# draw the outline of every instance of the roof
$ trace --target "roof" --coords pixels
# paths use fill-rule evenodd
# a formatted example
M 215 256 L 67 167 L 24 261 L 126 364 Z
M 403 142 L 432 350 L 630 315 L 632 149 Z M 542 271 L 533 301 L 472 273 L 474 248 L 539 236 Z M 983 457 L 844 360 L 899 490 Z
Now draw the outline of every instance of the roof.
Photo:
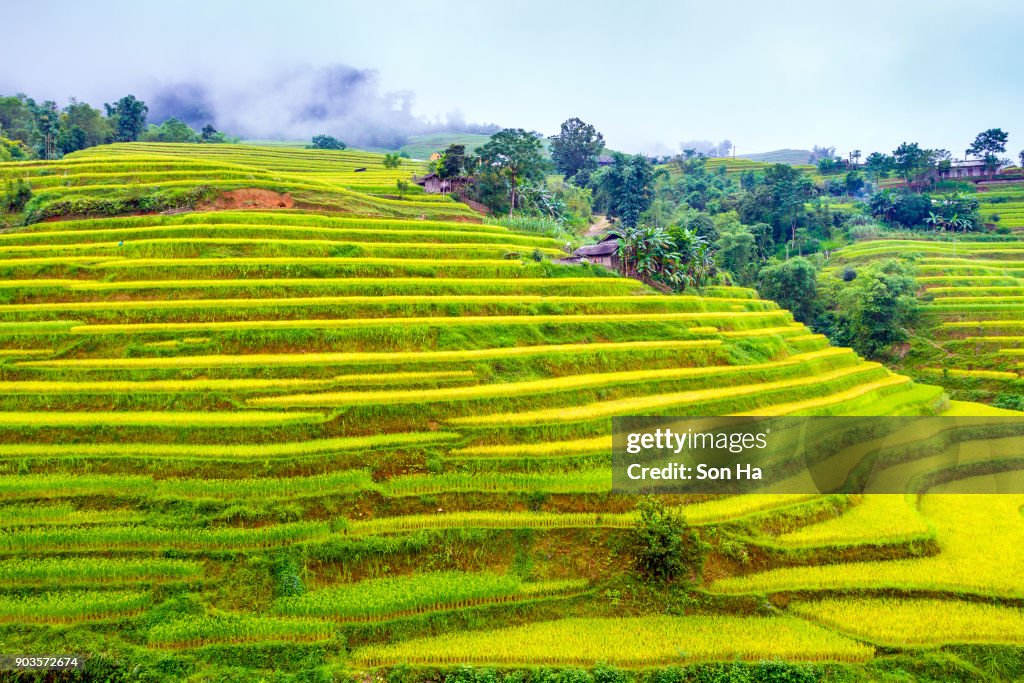
M 615 255 L 618 251 L 618 241 L 607 240 L 594 245 L 589 245 L 578 248 L 574 253 L 577 256 L 590 257 Z

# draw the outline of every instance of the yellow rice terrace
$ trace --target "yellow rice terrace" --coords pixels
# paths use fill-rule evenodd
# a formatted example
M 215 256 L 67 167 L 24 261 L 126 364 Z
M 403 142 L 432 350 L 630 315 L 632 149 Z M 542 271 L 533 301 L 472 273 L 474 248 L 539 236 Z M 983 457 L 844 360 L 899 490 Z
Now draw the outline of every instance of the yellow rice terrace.
M 664 680 L 869 680 L 931 656 L 963 681 L 982 664 L 1010 679 L 1022 674 L 1024 552 L 1020 496 L 969 495 L 958 481 L 919 495 L 676 495 L 658 505 L 611 493 L 611 417 L 619 415 L 938 415 L 950 410 L 999 415 L 997 408 L 951 403 L 943 389 L 899 375 L 830 342 L 751 289 L 724 285 L 668 294 L 599 266 L 563 264 L 564 240 L 505 227 L 444 194 L 396 193 L 397 184 L 425 171 L 419 161 L 385 169 L 382 155 L 255 146 L 140 143 L 99 146 L 52 161 L 0 163 L 0 179 L 22 179 L 32 188 L 29 223 L 0 232 L 0 635 L 6 652 L 79 653 L 97 680 L 135 680 L 125 671 L 145 671 L 151 680 L 400 680 L 412 670 L 428 678 L 472 664 L 466 679 L 486 681 L 490 671 L 590 669 L 616 681 L 623 670 Z M 964 243 L 955 258 L 928 244 L 923 273 L 947 343 L 981 349 L 979 371 L 1019 355 L 1020 246 Z M 684 580 L 664 586 L 634 571 L 634 538 L 651 519 L 682 522 L 693 556 Z M 881 243 L 840 253 L 850 262 L 869 250 L 902 247 Z M 983 282 L 989 294 L 961 290 Z

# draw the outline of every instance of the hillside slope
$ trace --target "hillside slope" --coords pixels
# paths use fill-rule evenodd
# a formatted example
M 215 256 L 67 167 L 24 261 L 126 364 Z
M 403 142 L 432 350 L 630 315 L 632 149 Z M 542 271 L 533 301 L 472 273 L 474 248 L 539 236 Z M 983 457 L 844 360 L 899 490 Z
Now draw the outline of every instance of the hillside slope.
M 403 159 L 398 169 L 385 169 L 381 155 L 355 151 L 312 150 L 225 144 L 198 145 L 165 143 L 122 143 L 87 149 L 55 162 L 40 161 L 0 164 L 0 183 L 20 180 L 28 183 L 34 194 L 26 209 L 30 222 L 67 217 L 94 217 L 133 213 L 146 213 L 214 205 L 230 192 L 258 191 L 269 195 L 250 202 L 233 202 L 238 208 L 284 206 L 340 212 L 352 215 L 384 217 L 475 219 L 477 214 L 468 207 L 442 195 L 424 195 L 420 187 L 409 182 L 414 174 L 423 172 L 424 165 Z M 398 181 L 406 182 L 399 198 Z
M 831 273 L 883 259 L 904 259 L 912 261 L 916 266 L 924 316 L 901 366 L 920 380 L 943 385 L 955 399 L 1009 403 L 1012 396 L 1024 396 L 1024 243 L 1006 236 L 999 240 L 962 237 L 954 241 L 947 236 L 943 239 L 876 240 L 858 243 L 834 252 L 830 261 Z
M 84 651 L 109 670 L 144 671 L 156 680 L 338 677 L 403 662 L 449 667 L 465 662 L 505 666 L 688 665 L 776 660 L 884 667 L 889 653 L 918 647 L 912 618 L 924 609 L 901 592 L 905 580 L 977 621 L 980 605 L 954 600 L 958 594 L 1018 596 L 1020 502 L 1009 496 L 987 512 L 981 495 L 958 508 L 936 497 L 856 496 L 758 495 L 667 499 L 702 533 L 711 548 L 702 582 L 685 595 L 634 580 L 629 562 L 629 533 L 637 519 L 634 498 L 609 493 L 610 416 L 621 414 L 935 414 L 947 406 L 944 394 L 835 347 L 750 290 L 735 287 L 669 297 L 598 269 L 553 265 L 559 242 L 468 220 L 451 221 L 278 209 L 110 217 L 38 223 L 0 233 L 0 578 L 0 629 L 7 645 L 25 651 Z M 347 188 L 331 159 L 296 150 L 254 150 L 188 146 L 146 151 L 160 169 L 133 168 L 136 147 L 119 145 L 53 164 L 0 165 L 0 173 L 43 180 L 68 171 L 79 185 L 54 185 L 55 194 L 91 186 L 91 174 L 118 179 L 111 192 L 137 192 L 195 166 L 204 181 L 231 188 L 254 178 L 217 179 L 226 163 L 266 163 L 260 172 L 319 206 L 349 196 L 357 209 L 411 205 Z M 867 583 L 906 601 L 895 606 L 839 599 Z M 868 639 L 858 629 L 882 622 L 894 630 Z M 786 610 L 787 594 L 809 586 L 809 598 Z M 956 643 L 957 634 L 930 630 L 931 643 Z M 984 560 L 986 549 L 1003 548 L 999 563 Z M 1017 642 L 1011 628 L 997 642 Z
M 738 157 L 755 161 L 771 163 L 779 163 L 797 166 L 808 164 L 808 160 L 813 156 L 811 150 L 793 149 L 781 149 L 762 153 L 740 154 Z

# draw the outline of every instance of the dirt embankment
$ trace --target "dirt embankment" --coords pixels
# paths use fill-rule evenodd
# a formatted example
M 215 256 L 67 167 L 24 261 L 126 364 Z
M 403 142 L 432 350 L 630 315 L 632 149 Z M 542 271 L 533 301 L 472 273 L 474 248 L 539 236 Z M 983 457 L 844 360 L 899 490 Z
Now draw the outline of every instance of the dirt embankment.
M 271 190 L 254 188 L 246 188 L 223 192 L 215 199 L 197 204 L 194 209 L 199 211 L 220 210 L 257 209 L 287 208 L 294 208 L 294 201 L 289 193 L 279 193 Z

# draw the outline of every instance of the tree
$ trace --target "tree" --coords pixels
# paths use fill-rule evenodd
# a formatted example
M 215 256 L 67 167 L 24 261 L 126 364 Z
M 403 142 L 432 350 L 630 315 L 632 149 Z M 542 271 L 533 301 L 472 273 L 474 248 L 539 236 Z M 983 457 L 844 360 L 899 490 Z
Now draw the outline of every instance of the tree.
M 890 172 L 894 169 L 894 161 L 891 156 L 877 152 L 873 152 L 865 159 L 865 169 L 869 177 L 876 182 L 881 178 L 886 178 Z
M 754 235 L 748 228 L 737 221 L 723 225 L 719 239 L 714 243 L 717 250 L 718 262 L 722 268 L 732 273 L 740 283 L 747 285 L 752 284 L 754 275 L 757 251 L 757 247 Z
M 928 195 L 905 192 L 897 192 L 895 196 L 894 204 L 889 221 L 907 228 L 912 228 L 922 224 L 932 209 L 933 205 L 931 199 Z
M 150 125 L 146 132 L 139 138 L 146 141 L 159 142 L 182 143 L 198 143 L 201 137 L 186 124 L 177 118 L 171 117 L 158 126 L 154 125 Z
M 226 143 L 233 142 L 224 133 L 217 130 L 211 124 L 207 124 L 203 128 L 200 135 L 200 142 L 207 143 Z
M 909 182 L 924 171 L 928 167 L 929 155 L 928 150 L 922 149 L 918 143 L 909 143 L 903 142 L 893 153 L 893 163 L 894 169 L 905 181 Z
M 597 132 L 594 126 L 574 117 L 562 122 L 559 134 L 550 138 L 550 151 L 556 170 L 567 179 L 572 179 L 580 186 L 587 184 L 590 174 L 597 168 L 599 155 L 604 148 L 604 139 L 601 133 Z
M 778 227 L 789 226 L 790 240 L 795 240 L 797 223 L 804 210 L 804 204 L 815 195 L 814 184 L 808 176 L 792 166 L 781 164 L 774 164 L 765 171 L 765 186 L 768 193 L 769 205 L 775 214 L 772 223 Z M 778 239 L 783 236 L 778 234 Z
M 346 149 L 346 144 L 332 136 L 324 134 L 319 134 L 311 138 L 311 145 L 306 148 L 314 149 L 342 150 Z
M 441 178 L 452 178 L 461 176 L 465 173 L 466 159 L 466 149 L 464 144 L 450 144 L 442 154 L 436 165 L 436 171 Z
M 695 577 L 702 572 L 707 546 L 679 515 L 666 508 L 661 501 L 653 497 L 646 497 L 637 504 L 639 519 L 633 529 L 631 543 L 634 569 L 645 578 L 657 581 L 668 582 L 684 576 Z
M 43 159 L 55 159 L 59 157 L 58 142 L 61 131 L 61 118 L 54 101 L 46 101 L 39 105 L 29 98 L 28 103 L 34 118 L 34 129 L 30 138 L 30 143 L 33 147 L 37 156 Z
M 915 321 L 919 313 L 919 306 L 915 294 L 917 287 L 911 266 L 895 260 L 889 260 L 879 263 L 874 263 L 858 271 L 856 278 L 844 286 L 834 285 L 829 297 L 828 307 L 836 319 L 833 342 L 850 346 L 863 355 L 873 358 L 883 354 L 891 345 L 904 342 L 908 336 L 906 327 Z
M 491 136 L 490 140 L 478 149 L 477 153 L 481 160 L 481 165 L 486 171 L 505 184 L 509 201 L 509 213 L 517 207 L 517 193 L 519 184 L 524 181 L 539 180 L 544 176 L 545 161 L 542 155 L 542 145 L 539 134 L 518 128 L 502 130 Z
M 105 103 L 104 106 L 108 117 L 112 123 L 115 140 L 121 142 L 130 142 L 138 140 L 145 129 L 148 109 L 145 103 L 137 99 L 132 95 L 127 95 L 112 105 Z
M 382 163 L 386 169 L 396 169 L 402 164 L 402 160 L 398 153 L 385 153 Z
M 80 149 L 108 143 L 113 139 L 114 133 L 111 122 L 103 117 L 100 111 L 92 107 L 88 103 L 80 102 L 72 98 L 63 111 L 64 126 L 69 130 L 80 129 L 84 136 L 84 141 Z
M 814 318 L 818 309 L 817 292 L 817 272 L 812 263 L 805 258 L 798 256 L 779 263 L 767 266 L 760 271 L 758 290 L 761 295 L 774 301 L 782 307 L 792 312 L 795 319 L 801 322 L 810 323 Z
M 967 154 L 977 156 L 987 160 L 990 158 L 998 159 L 997 155 L 1005 153 L 1008 137 L 1007 133 L 998 128 L 993 128 L 979 133 L 968 149 L 966 150 Z
M 34 128 L 34 119 L 32 111 L 29 105 L 30 100 L 25 94 L 19 94 L 15 96 L 0 97 L 0 127 L 7 138 L 19 141 L 27 145 Z
M 865 183 L 860 173 L 854 170 L 850 170 L 846 175 L 844 181 L 844 191 L 849 196 L 854 196 L 861 192 L 865 187 Z
M 817 167 L 820 174 L 825 175 L 840 172 L 841 168 L 840 162 L 830 157 L 822 157 L 817 162 Z
M 611 166 L 606 168 L 598 181 L 599 188 L 607 201 L 608 215 L 619 218 L 629 228 L 637 225 L 641 215 L 650 207 L 654 197 L 654 180 L 661 175 L 667 175 L 663 170 L 658 172 L 644 155 L 627 155 L 615 152 Z

